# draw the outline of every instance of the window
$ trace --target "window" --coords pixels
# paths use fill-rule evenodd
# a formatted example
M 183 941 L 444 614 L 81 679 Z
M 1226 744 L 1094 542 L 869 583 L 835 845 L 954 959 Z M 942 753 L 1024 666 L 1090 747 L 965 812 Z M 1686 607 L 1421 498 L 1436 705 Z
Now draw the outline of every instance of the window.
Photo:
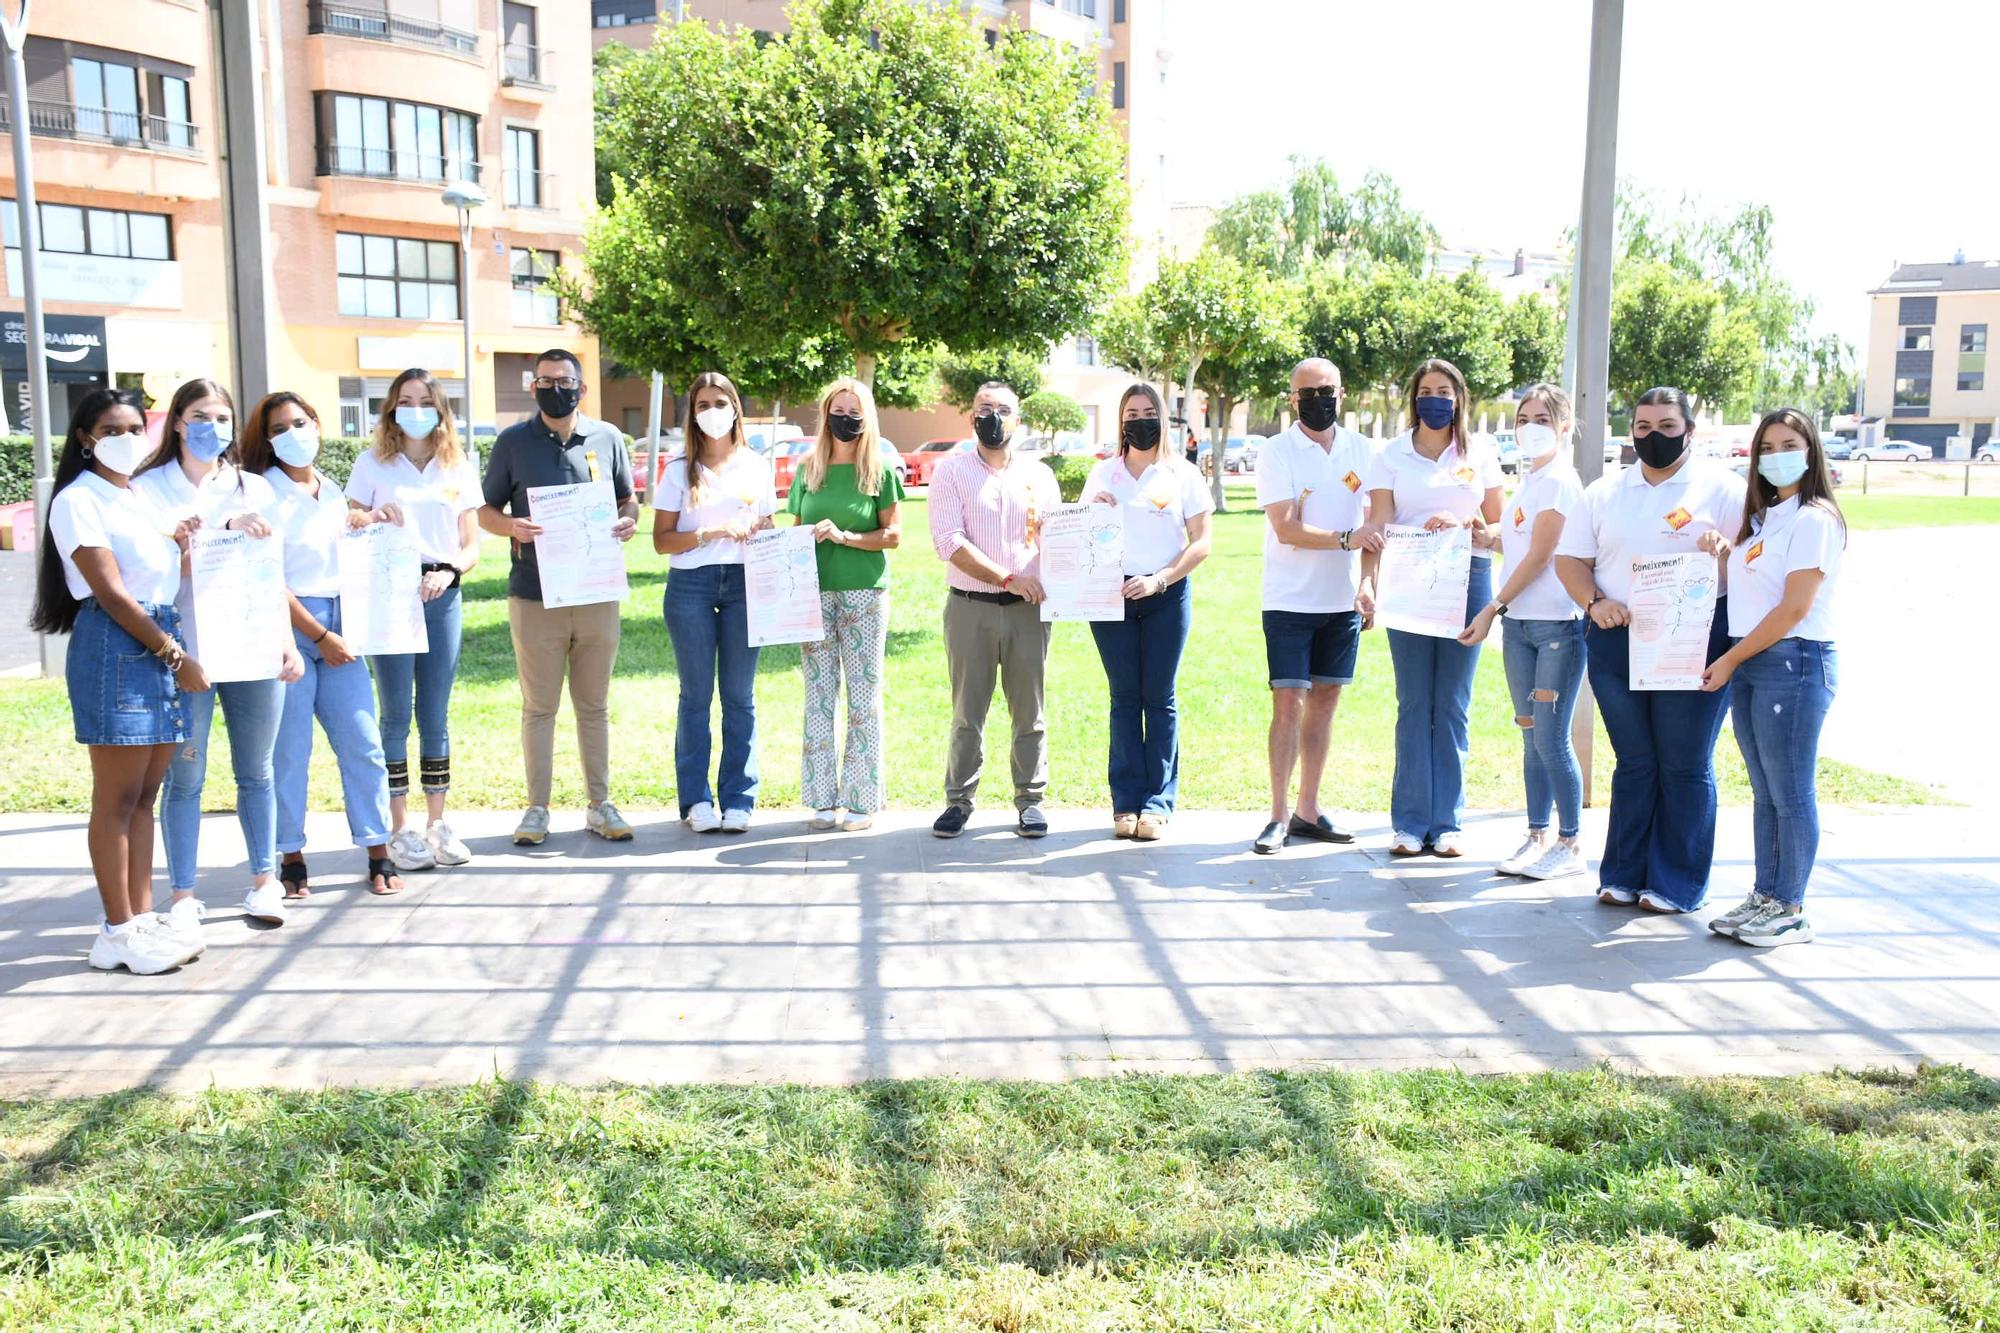
M 1126 104 L 1126 62 L 1121 61 L 1113 63 L 1112 104 L 1114 109 L 1123 109 Z
M 1096 340 L 1088 335 L 1077 335 L 1074 340 L 1075 362 L 1079 367 L 1095 367 L 1099 361 L 1099 349 Z
M 502 63 L 503 79 L 508 82 L 538 84 L 542 77 L 536 9 L 532 6 L 511 0 L 502 0 Z
M 459 317 L 457 249 L 452 243 L 342 232 L 336 235 L 338 307 L 343 316 L 429 320 L 453 320 Z
M 620 27 L 637 24 L 648 24 L 656 21 L 661 0 L 592 0 L 593 25 L 599 28 Z
M 430 105 L 335 93 L 321 102 L 320 174 L 356 175 L 439 182 L 478 179 L 477 116 Z M 329 114 L 332 131 L 330 143 L 326 131 Z
M 1117 23 L 1123 23 L 1127 21 L 1127 0 L 1113 0 L 1113 7 L 1112 22 Z
M 1926 377 L 1899 377 L 1895 379 L 1894 386 L 1893 407 L 1927 407 L 1930 402 L 1931 381 Z
M 1985 376 L 1983 371 L 1960 371 L 1957 376 L 1957 390 L 1961 392 L 1983 392 L 1985 385 Z
M 1927 351 L 1932 349 L 1932 329 L 1929 325 L 1904 328 L 1901 349 L 1908 351 Z
M 1961 354 L 1984 354 L 1987 349 L 1988 326 L 1983 324 L 1961 326 L 1960 349 Z
M 133 66 L 77 57 L 70 60 L 77 132 L 84 134 L 122 139 L 140 139 L 139 74 Z
M 508 207 L 538 208 L 542 206 L 539 160 L 538 131 L 507 126 L 504 132 L 504 201 Z
M 37 205 L 41 251 L 163 261 L 172 259 L 168 215 L 42 203 Z M 4 219 L 4 247 L 16 250 L 21 246 L 15 200 L 0 201 L 0 218 Z
M 560 264 L 560 253 L 553 251 L 516 248 L 510 251 L 513 321 L 517 325 L 553 326 L 561 322 L 559 304 L 552 283 Z
M 622 411 L 623 432 L 628 436 L 639 437 L 643 428 L 643 422 L 641 418 L 641 409 L 634 407 L 624 407 Z

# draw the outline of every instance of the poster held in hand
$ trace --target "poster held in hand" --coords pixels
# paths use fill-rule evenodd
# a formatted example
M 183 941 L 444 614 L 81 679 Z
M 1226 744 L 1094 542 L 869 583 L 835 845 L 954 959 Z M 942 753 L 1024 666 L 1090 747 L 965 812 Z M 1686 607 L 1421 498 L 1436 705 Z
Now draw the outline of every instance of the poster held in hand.
M 422 562 L 416 536 L 400 525 L 383 522 L 344 532 L 336 546 L 341 590 L 342 638 L 356 655 L 390 655 L 428 652 L 429 643 L 421 596 Z
M 212 683 L 270 680 L 278 678 L 285 649 L 291 642 L 289 610 L 283 573 L 283 542 L 277 535 L 257 539 L 241 532 L 217 528 L 197 531 L 190 540 L 190 574 L 196 635 L 203 670 Z
M 777 644 L 821 642 L 824 636 L 814 530 L 809 524 L 781 529 L 767 529 L 752 534 L 746 542 L 745 576 L 748 641 L 753 648 Z
M 1385 529 L 1376 582 L 1377 591 L 1375 621 L 1383 628 L 1436 637 L 1455 638 L 1465 629 L 1471 558 L 1471 529 L 1461 526 L 1431 530 L 1391 525 Z
M 1628 671 L 1631 690 L 1699 690 L 1708 659 L 1709 639 L 1718 599 L 1719 575 L 1717 557 L 1701 551 L 1662 556 L 1632 556 L 1631 591 L 1626 605 L 1630 614 Z
M 618 506 L 610 480 L 526 488 L 530 518 L 543 529 L 533 540 L 544 606 L 549 609 L 623 601 L 629 592 L 622 544 L 611 533 L 618 520 Z
M 1041 621 L 1112 621 L 1125 619 L 1124 581 L 1124 506 L 1098 503 L 1061 505 L 1049 511 L 1040 528 L 1040 577 L 1046 596 L 1040 607 Z

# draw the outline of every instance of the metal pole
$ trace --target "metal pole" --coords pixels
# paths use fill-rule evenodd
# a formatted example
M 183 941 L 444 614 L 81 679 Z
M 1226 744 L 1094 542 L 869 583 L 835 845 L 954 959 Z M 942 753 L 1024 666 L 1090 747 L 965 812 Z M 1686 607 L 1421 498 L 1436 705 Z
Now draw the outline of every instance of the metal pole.
M 45 541 L 47 516 L 53 489 L 54 463 L 51 446 L 44 313 L 39 288 L 39 227 L 31 155 L 31 138 L 23 49 L 29 18 L 30 0 L 21 0 L 18 14 L 10 17 L 0 8 L 0 38 L 6 46 L 5 67 L 14 164 L 24 306 L 25 372 L 29 398 L 29 432 L 33 438 L 34 498 L 38 532 Z M 65 637 L 38 634 L 39 660 L 45 677 L 61 673 L 65 653 Z
M 258 7 L 254 0 L 210 0 L 216 28 L 219 147 L 222 162 L 223 216 L 232 356 L 230 370 L 238 403 L 252 403 L 273 388 L 275 362 L 273 338 L 275 287 L 272 272 L 262 66 L 265 48 L 260 36 Z
M 473 344 L 472 321 L 473 265 L 471 214 L 468 208 L 458 207 L 463 261 L 462 319 L 463 398 L 466 438 L 472 441 L 475 416 L 473 402 Z

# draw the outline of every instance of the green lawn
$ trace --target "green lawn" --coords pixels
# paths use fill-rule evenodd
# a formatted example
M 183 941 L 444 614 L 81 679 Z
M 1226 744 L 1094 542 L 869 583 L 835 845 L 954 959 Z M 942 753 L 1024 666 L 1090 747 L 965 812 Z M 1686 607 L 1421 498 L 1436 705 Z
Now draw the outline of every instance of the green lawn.
M 1863 530 L 2000 524 L 2000 496 L 1949 497 L 1854 493 L 1850 488 L 1841 492 L 1837 498 L 1851 530 Z
M 375 1330 L 1148 1330 L 1944 1330 L 2000 1327 L 2000 1084 L 1953 1067 L 1913 1075 L 1836 1075 L 1767 1081 L 1629 1079 L 1600 1070 L 1518 1077 L 1266 1073 L 1025 1085 L 931 1081 L 834 1089 L 681 1087 L 588 1090 L 506 1083 L 424 1092 L 129 1094 L 88 1101 L 0 1105 L 0 1327 Z
M 1182 671 L 1182 803 L 1189 808 L 1259 809 L 1268 802 L 1265 750 L 1268 698 L 1259 611 L 1262 518 L 1238 489 L 1234 511 L 1217 517 L 1215 552 L 1194 577 L 1195 621 Z M 888 662 L 887 785 L 891 805 L 927 809 L 940 803 L 944 737 L 951 711 L 939 631 L 944 569 L 931 550 L 923 501 L 908 503 L 904 547 L 893 554 L 893 603 Z M 508 809 L 523 802 L 518 736 L 519 699 L 506 615 L 504 543 L 490 538 L 481 565 L 469 579 L 463 658 L 451 715 L 456 805 Z M 633 810 L 674 806 L 672 748 L 677 692 L 672 655 L 659 611 L 666 565 L 641 537 L 629 547 L 632 591 L 624 610 L 623 645 L 612 696 L 614 796 Z M 0 681 L 0 748 L 13 759 L 0 776 L 0 810 L 83 811 L 89 795 L 86 755 L 72 741 L 67 700 L 60 682 Z M 1087 626 L 1057 626 L 1048 673 L 1052 805 L 1105 807 L 1106 695 L 1103 673 Z M 1336 723 L 1329 800 L 1350 810 L 1384 810 L 1393 766 L 1394 692 L 1385 636 L 1367 635 L 1358 672 Z M 802 690 L 797 648 L 764 651 L 757 676 L 764 806 L 785 808 L 798 801 Z M 1519 742 L 1497 649 L 1481 654 L 1467 792 L 1474 808 L 1509 808 L 1520 804 Z M 1826 761 L 1820 791 L 1830 801 L 1915 803 L 1936 799 L 1924 786 Z M 567 708 L 558 724 L 557 804 L 580 807 L 583 797 Z M 997 699 L 989 721 L 987 800 L 1007 801 L 1005 706 Z M 1726 735 L 1717 750 L 1725 800 L 1744 804 L 1749 793 L 1734 742 Z M 316 749 L 311 797 L 316 808 L 338 808 L 340 790 L 323 739 Z M 231 809 L 233 793 L 219 745 L 204 797 L 209 810 Z M 1609 763 L 1596 765 L 1597 799 L 1608 799 Z M 1599 730 L 1598 755 L 1611 754 Z

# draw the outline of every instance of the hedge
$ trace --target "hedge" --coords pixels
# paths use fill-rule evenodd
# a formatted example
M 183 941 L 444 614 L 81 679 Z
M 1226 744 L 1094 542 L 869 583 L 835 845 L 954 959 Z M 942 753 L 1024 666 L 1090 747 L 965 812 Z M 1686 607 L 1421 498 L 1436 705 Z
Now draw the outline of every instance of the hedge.
M 0 437 L 0 504 L 11 504 L 29 501 L 33 498 L 33 456 L 32 439 L 24 436 Z M 330 478 L 344 485 L 356 456 L 370 446 L 370 440 L 336 437 L 323 440 L 317 466 Z M 59 453 L 61 442 L 58 438 L 51 443 Z
M 1083 488 L 1092 469 L 1098 460 L 1094 456 L 1074 454 L 1057 454 L 1043 458 L 1056 478 L 1062 498 L 1065 503 L 1076 503 L 1081 497 Z

